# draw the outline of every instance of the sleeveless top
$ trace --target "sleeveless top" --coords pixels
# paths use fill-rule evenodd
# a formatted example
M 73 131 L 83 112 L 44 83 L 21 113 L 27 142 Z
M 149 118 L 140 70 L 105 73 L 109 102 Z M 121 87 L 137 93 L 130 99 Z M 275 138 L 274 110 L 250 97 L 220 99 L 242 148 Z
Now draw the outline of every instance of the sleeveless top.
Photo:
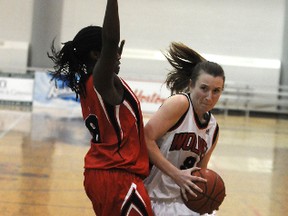
M 157 144 L 165 158 L 169 160 L 173 165 L 180 169 L 186 169 L 194 167 L 204 157 L 206 153 L 212 146 L 218 134 L 218 125 L 213 115 L 209 111 L 207 114 L 209 118 L 206 124 L 201 124 L 195 112 L 194 111 L 192 102 L 188 94 L 183 93 L 189 101 L 189 107 L 186 112 L 178 121 L 164 136 L 157 140 Z M 181 197 L 180 192 L 180 187 L 168 176 L 164 174 L 155 166 L 153 166 L 150 175 L 144 181 L 148 191 L 151 200 L 155 199 L 165 201 L 165 199 L 178 199 Z
M 124 96 L 121 104 L 113 106 L 105 102 L 94 87 L 93 82 L 93 78 L 91 75 L 86 83 L 86 97 L 81 97 L 80 100 L 82 109 L 82 113 L 85 124 L 91 134 L 91 146 L 85 157 L 85 169 L 119 169 L 134 173 L 142 177 L 146 177 L 149 173 L 149 162 L 148 153 L 144 139 L 143 119 L 139 101 L 127 84 L 121 79 L 124 90 Z

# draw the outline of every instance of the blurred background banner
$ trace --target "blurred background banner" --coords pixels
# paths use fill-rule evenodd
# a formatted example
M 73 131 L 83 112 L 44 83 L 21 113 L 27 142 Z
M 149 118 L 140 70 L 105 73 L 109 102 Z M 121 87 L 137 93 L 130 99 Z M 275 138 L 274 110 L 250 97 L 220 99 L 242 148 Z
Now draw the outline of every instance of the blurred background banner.
M 80 107 L 80 101 L 76 99 L 75 93 L 61 82 L 58 80 L 55 86 L 55 80 L 51 81 L 51 74 L 44 72 L 35 72 L 35 77 L 33 101 L 33 108 L 59 108 L 63 110 L 74 111 L 77 113 L 81 114 Z M 163 102 L 170 94 L 170 93 L 162 83 L 158 82 L 153 82 L 137 81 L 127 80 L 127 82 L 136 95 L 139 100 L 141 104 L 142 111 L 146 113 L 152 113 L 156 111 Z
M 10 74 L 0 73 L 0 100 L 1 104 L 32 104 L 33 98 L 33 89 L 34 79 L 32 76 L 26 75 L 26 76 L 14 74 L 12 75 Z
M 170 92 L 162 83 L 158 82 L 153 82 L 137 81 L 127 80 L 127 82 L 136 95 L 139 100 L 141 104 L 142 111 L 145 113 L 151 113 L 155 112 L 164 101 L 170 94 Z
M 51 77 L 52 78 L 50 74 L 45 72 L 35 72 L 34 96 L 33 104 L 33 108 L 56 108 L 69 111 L 69 112 L 74 111 L 77 113 L 81 114 L 80 108 L 80 104 L 79 99 L 77 102 L 75 93 L 70 90 L 67 86 L 63 85 L 63 83 L 57 81 L 57 89 L 55 85 L 55 80 L 51 81 Z

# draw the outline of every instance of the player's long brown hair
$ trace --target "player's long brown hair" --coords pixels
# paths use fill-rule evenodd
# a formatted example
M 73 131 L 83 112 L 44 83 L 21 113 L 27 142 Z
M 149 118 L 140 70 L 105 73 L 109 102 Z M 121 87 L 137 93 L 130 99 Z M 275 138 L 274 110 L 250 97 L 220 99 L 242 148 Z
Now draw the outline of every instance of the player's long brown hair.
M 165 82 L 168 89 L 170 89 L 171 93 L 188 92 L 189 88 L 190 79 L 194 85 L 200 74 L 201 69 L 202 70 L 211 75 L 215 77 L 220 76 L 222 77 L 225 83 L 225 78 L 224 71 L 220 65 L 216 63 L 208 61 L 198 53 L 192 49 L 181 43 L 172 42 L 170 46 L 168 52 L 164 54 L 166 58 L 170 64 L 173 68 L 168 74 Z
M 88 71 L 87 68 L 92 65 L 92 66 L 96 63 L 90 57 L 91 51 L 96 51 L 101 52 L 102 46 L 102 28 L 98 26 L 87 26 L 79 31 L 76 35 L 72 41 L 64 42 L 61 51 L 56 51 L 53 40 L 51 47 L 51 53 L 47 53 L 48 57 L 53 61 L 54 65 L 54 71 L 49 71 L 52 76 L 52 80 L 61 80 L 64 86 L 68 86 L 70 89 L 76 93 L 76 100 L 78 97 L 78 95 L 85 95 L 85 83 L 92 71 Z

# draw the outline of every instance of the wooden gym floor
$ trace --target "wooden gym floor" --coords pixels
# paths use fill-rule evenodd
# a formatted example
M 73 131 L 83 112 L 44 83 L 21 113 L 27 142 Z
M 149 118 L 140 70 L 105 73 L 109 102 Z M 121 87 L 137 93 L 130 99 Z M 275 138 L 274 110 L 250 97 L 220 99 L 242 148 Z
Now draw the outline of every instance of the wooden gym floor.
M 10 111 L 1 109 L 0 115 L 0 216 L 94 216 L 90 202 L 86 196 L 82 185 L 83 177 L 83 158 L 89 147 L 89 135 L 84 126 L 81 118 L 72 118 L 68 115 L 62 115 L 56 110 L 49 113 L 32 111 Z M 279 216 L 286 215 L 288 211 L 288 158 L 288 120 L 279 118 L 267 118 L 235 116 L 226 116 L 218 114 L 217 118 L 220 126 L 220 137 L 218 145 L 208 166 L 220 173 L 226 184 L 227 195 L 217 215 L 222 216 Z

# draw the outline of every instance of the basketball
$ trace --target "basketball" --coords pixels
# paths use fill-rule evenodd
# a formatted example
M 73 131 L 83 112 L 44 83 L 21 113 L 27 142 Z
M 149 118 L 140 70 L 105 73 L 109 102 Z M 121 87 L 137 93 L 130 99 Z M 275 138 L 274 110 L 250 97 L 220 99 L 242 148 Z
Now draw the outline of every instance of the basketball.
M 203 192 L 201 193 L 197 191 L 193 190 L 197 194 L 197 198 L 188 193 L 186 193 L 188 200 L 186 201 L 183 197 L 182 193 L 181 191 L 181 196 L 184 203 L 190 210 L 200 213 L 200 214 L 211 213 L 215 210 L 218 210 L 220 205 L 221 205 L 226 195 L 225 190 L 225 185 L 223 180 L 220 175 L 215 172 L 215 171 L 208 169 L 200 169 L 202 170 L 197 170 L 192 172 L 191 174 L 195 176 L 198 176 L 207 179 L 207 182 L 194 182 L 197 186 L 203 190 Z

